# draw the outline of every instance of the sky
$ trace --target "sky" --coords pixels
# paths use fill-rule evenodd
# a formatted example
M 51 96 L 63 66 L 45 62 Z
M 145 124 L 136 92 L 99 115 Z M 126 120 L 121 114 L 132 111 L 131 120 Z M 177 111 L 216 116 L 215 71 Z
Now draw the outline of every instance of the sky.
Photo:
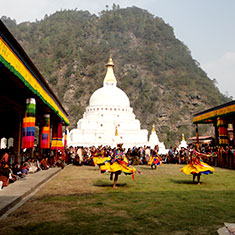
M 6 16 L 16 20 L 18 24 L 25 21 L 34 21 L 43 19 L 46 14 L 49 15 L 62 9 L 70 9 L 87 10 L 91 13 L 97 14 L 106 8 L 106 4 L 111 8 L 113 3 L 118 4 L 122 8 L 134 6 L 147 10 L 152 14 L 161 18 L 167 23 L 173 27 L 176 37 L 184 43 L 190 50 L 193 58 L 199 63 L 202 69 L 206 72 L 210 79 L 216 79 L 218 88 L 224 94 L 235 99 L 235 0 L 116 0 L 118 1 L 110 0 L 42 0 L 0 0 L 0 16 Z

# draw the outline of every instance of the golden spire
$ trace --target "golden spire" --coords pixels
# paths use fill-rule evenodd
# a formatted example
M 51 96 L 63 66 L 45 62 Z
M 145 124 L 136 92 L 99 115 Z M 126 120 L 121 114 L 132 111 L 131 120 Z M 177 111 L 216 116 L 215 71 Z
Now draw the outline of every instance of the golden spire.
M 104 86 L 109 85 L 115 85 L 116 87 L 117 81 L 115 77 L 113 69 L 114 65 L 111 55 L 110 55 L 109 59 L 107 65 L 106 63 L 107 70 L 104 80 L 103 84 Z
M 156 132 L 155 128 L 155 124 L 153 124 L 152 128 L 152 132 Z
M 114 67 L 114 65 L 111 54 L 110 55 L 109 59 L 106 65 L 106 67 L 110 66 Z
M 118 136 L 118 127 L 116 125 L 115 130 L 115 136 Z
M 185 141 L 185 138 L 183 133 L 182 136 L 182 141 Z

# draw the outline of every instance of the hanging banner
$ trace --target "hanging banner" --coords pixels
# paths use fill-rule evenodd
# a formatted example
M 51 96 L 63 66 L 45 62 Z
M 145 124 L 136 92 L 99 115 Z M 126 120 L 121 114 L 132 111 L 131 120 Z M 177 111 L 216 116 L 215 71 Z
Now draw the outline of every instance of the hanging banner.
M 35 119 L 36 109 L 36 102 L 34 98 L 28 98 L 30 99 L 26 99 L 26 107 L 25 116 L 23 119 L 23 124 L 22 143 L 22 148 L 32 148 L 34 147 L 35 131 L 35 123 L 36 117 Z
M 196 124 L 196 143 L 199 144 L 199 137 L 198 124 Z
M 227 124 L 222 118 L 218 117 L 217 120 L 217 124 L 219 136 L 218 139 L 219 137 L 219 145 L 227 145 L 228 143 L 228 137 Z
M 60 150 L 64 149 L 62 138 L 62 124 L 60 121 L 59 123 L 55 123 L 53 126 L 52 137 L 51 149 L 53 150 L 57 150 L 61 149 Z
M 43 125 L 41 133 L 40 142 L 40 148 L 43 149 L 49 149 L 50 147 L 50 114 L 45 114 L 44 117 Z

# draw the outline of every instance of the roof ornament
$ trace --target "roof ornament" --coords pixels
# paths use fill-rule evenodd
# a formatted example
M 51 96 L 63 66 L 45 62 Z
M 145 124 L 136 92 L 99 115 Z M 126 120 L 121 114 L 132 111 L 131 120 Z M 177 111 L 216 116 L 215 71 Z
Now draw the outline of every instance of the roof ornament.
M 110 66 L 114 67 L 114 64 L 112 58 L 112 54 L 110 54 L 109 59 L 106 65 L 106 67 Z
M 103 86 L 115 86 L 117 85 L 117 81 L 115 77 L 113 69 L 114 65 L 111 55 L 110 55 L 109 59 L 106 65 L 107 69 L 107 71 L 104 79 Z
M 115 136 L 118 136 L 118 126 L 115 126 Z
M 155 128 L 155 124 L 153 124 L 152 128 L 152 132 L 156 132 Z

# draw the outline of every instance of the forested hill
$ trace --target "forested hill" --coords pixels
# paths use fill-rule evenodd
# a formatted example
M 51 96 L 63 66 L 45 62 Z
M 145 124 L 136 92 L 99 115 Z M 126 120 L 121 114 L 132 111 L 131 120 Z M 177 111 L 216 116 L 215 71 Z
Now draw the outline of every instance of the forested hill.
M 193 114 L 210 107 L 226 102 L 228 98 L 221 94 L 213 82 L 200 67 L 198 63 L 193 59 L 187 46 L 175 37 L 172 27 L 159 18 L 154 16 L 147 11 L 136 7 L 121 9 L 113 4 L 113 9 L 103 11 L 98 16 L 90 14 L 88 11 L 64 10 L 45 17 L 43 20 L 32 23 L 26 22 L 17 25 L 14 21 L 6 17 L 2 19 L 47 80 L 69 113 L 71 124 L 70 128 L 75 127 L 77 122 L 82 116 L 91 94 L 102 85 L 106 70 L 105 65 L 111 53 L 115 64 L 115 72 L 118 82 L 118 86 L 126 92 L 130 99 L 131 104 L 137 117 L 141 121 L 142 127 L 151 130 L 152 124 L 156 124 L 156 129 L 161 141 L 169 144 L 181 139 L 181 134 L 185 132 L 186 138 L 194 134 L 192 123 Z

